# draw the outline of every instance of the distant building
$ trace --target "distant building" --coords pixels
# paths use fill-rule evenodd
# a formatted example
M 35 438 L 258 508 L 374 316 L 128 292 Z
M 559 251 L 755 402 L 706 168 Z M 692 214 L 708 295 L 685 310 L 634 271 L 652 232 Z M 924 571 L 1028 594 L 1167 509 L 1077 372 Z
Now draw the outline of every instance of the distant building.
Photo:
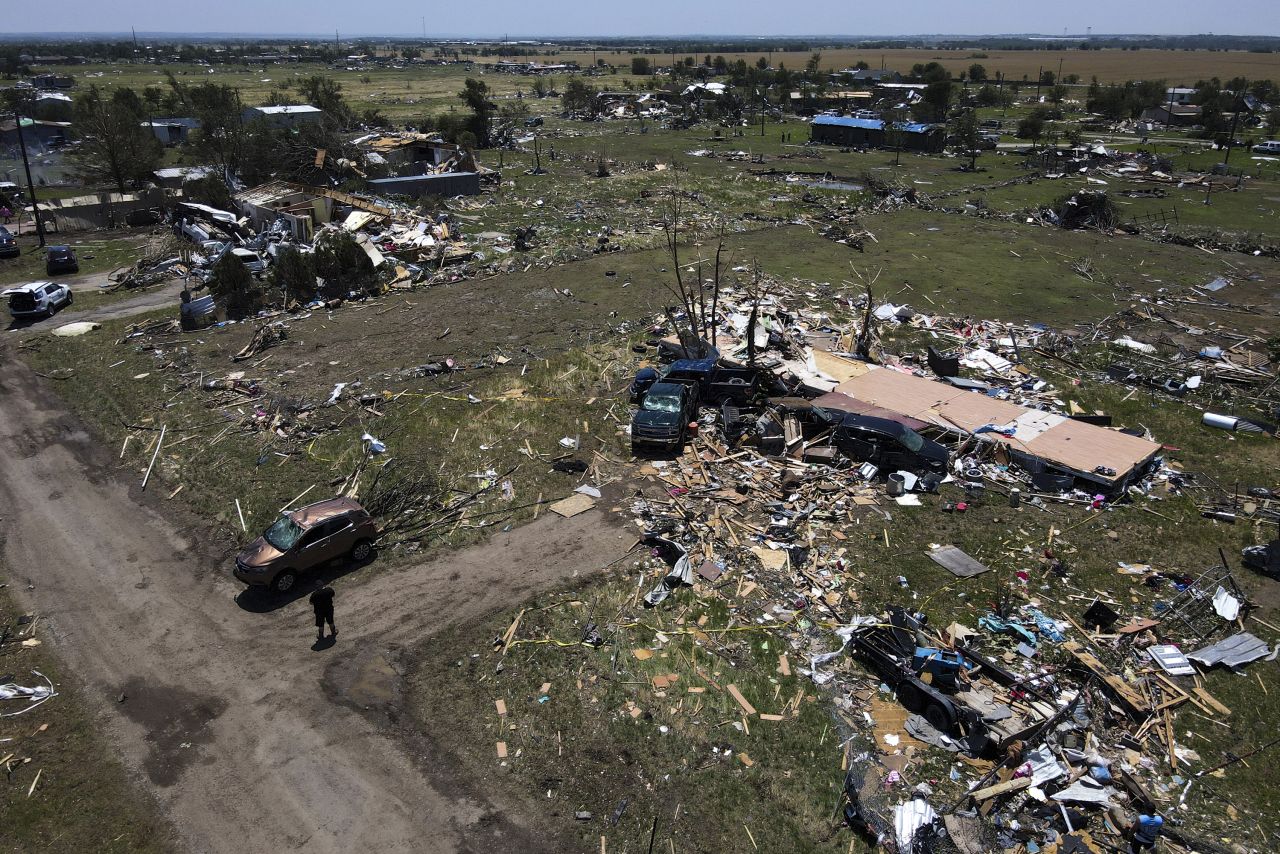
M 1140 117 L 1140 121 L 1149 122 L 1157 125 L 1190 126 L 1198 124 L 1201 118 L 1201 107 L 1197 105 L 1180 105 L 1175 103 L 1171 106 L 1163 105 L 1144 110 Z
M 811 128 L 811 141 L 852 147 L 886 148 L 885 122 L 878 119 L 822 115 L 814 118 Z M 902 147 L 907 150 L 936 153 L 943 150 L 945 143 L 944 133 L 940 126 L 920 123 L 902 123 L 895 126 L 902 134 Z
M 71 76 L 47 73 L 33 76 L 31 79 L 31 85 L 38 89 L 69 89 L 75 87 L 75 81 Z
M 1172 87 L 1165 90 L 1165 104 L 1185 105 L 1190 104 L 1197 90 L 1193 88 L 1186 88 Z
M 68 121 L 72 118 L 73 100 L 70 96 L 60 92 L 39 92 L 28 102 L 34 118 L 51 121 Z
M 310 105 L 280 105 L 276 106 L 267 106 L 247 107 L 242 114 L 242 119 L 246 124 L 261 118 L 274 128 L 295 128 L 305 124 L 320 122 L 323 118 L 324 114 L 323 110 Z
M 852 71 L 853 82 L 874 84 L 889 83 L 900 83 L 904 80 L 901 74 L 889 69 L 862 69 Z
M 187 142 L 191 131 L 199 129 L 201 125 L 200 120 L 193 118 L 157 118 L 142 123 L 142 127 L 150 127 L 153 133 L 160 142 L 167 147 L 179 145 Z
M 55 148 L 70 141 L 71 123 L 39 120 L 22 117 L 22 134 L 26 147 L 33 151 L 42 152 L 50 148 Z M 18 146 L 18 135 L 17 126 L 13 120 L 0 121 L 0 147 Z

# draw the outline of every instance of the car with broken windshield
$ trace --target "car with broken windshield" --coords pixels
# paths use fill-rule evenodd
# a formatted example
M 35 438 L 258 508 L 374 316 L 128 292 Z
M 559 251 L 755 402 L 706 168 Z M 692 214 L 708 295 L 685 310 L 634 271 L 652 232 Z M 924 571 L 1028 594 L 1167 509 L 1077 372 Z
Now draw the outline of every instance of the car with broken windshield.
M 284 513 L 262 534 L 237 555 L 234 576 L 246 585 L 270 588 L 279 593 L 286 593 L 295 587 L 300 577 L 319 566 L 338 559 L 349 559 L 357 563 L 368 559 L 377 536 L 376 523 L 367 511 L 352 498 L 335 497 Z
M 651 446 L 680 448 L 686 440 L 689 424 L 697 419 L 698 389 L 696 385 L 666 381 L 653 384 L 644 395 L 639 407 L 632 420 L 632 448 Z

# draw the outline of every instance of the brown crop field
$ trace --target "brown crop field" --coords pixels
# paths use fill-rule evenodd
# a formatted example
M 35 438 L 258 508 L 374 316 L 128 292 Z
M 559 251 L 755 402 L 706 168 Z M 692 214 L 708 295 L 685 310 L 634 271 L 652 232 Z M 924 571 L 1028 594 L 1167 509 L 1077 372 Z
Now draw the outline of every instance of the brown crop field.
M 906 73 L 916 63 L 940 62 L 956 76 L 974 62 L 982 64 L 991 78 L 1000 71 L 1010 80 L 1036 79 L 1040 67 L 1057 73 L 1060 59 L 1063 74 L 1078 74 L 1084 82 L 1096 75 L 1102 83 L 1141 79 L 1166 79 L 1171 83 L 1186 84 L 1216 76 L 1225 81 L 1238 75 L 1252 80 L 1267 78 L 1280 81 L 1280 53 L 1253 53 L 1241 51 L 1121 50 L 1045 50 L 1001 51 L 918 49 L 873 50 L 850 48 L 822 49 L 821 66 L 828 69 L 848 68 L 861 60 L 874 68 L 884 67 Z M 771 57 L 774 66 L 784 62 L 789 69 L 803 69 L 812 54 L 801 52 L 768 52 L 763 50 L 757 53 L 724 54 L 727 60 L 734 61 L 741 58 L 752 64 L 761 56 Z M 623 51 L 598 51 L 594 56 L 612 64 L 629 66 L 632 53 Z M 562 52 L 555 61 L 575 60 L 586 66 L 592 63 L 593 52 Z M 670 55 L 649 55 L 655 63 L 670 62 Z

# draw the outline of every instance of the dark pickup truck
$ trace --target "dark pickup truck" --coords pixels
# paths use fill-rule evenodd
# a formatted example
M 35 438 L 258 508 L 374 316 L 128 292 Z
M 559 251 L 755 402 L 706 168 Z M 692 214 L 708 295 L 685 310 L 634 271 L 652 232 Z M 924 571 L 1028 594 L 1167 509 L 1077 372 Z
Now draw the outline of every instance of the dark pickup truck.
M 711 404 L 731 400 L 738 403 L 745 403 L 755 396 L 760 387 L 760 375 L 758 370 L 750 368 L 733 368 L 720 365 L 715 357 L 700 359 L 683 359 L 673 362 L 662 376 L 662 381 L 697 385 L 702 404 Z
M 688 425 L 697 419 L 699 392 L 697 384 L 670 382 L 664 380 L 649 387 L 643 398 L 639 408 L 633 417 L 631 441 L 633 449 L 651 446 L 679 449 L 684 444 L 688 431 Z

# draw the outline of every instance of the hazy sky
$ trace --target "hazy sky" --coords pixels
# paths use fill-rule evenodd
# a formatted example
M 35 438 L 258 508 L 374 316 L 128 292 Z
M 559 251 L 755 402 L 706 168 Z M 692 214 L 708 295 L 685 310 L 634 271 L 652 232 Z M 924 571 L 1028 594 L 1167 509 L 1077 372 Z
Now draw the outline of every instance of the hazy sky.
M 1186 0 L 1075 0 L 1053 4 L 1006 0 L 962 4 L 953 0 L 918 0 L 906 3 L 864 4 L 840 0 L 811 0 L 800 4 L 759 0 L 629 0 L 470 0 L 463 2 L 316 0 L 62 0 L 48 5 L 27 0 L 9 0 L 2 18 L 7 32 L 128 32 L 130 27 L 152 32 L 284 34 L 319 33 L 421 35 L 423 14 L 428 35 L 522 36 L 539 35 L 672 35 L 695 34 L 780 35 L 831 33 L 851 35 L 1042 33 L 1108 33 L 1280 35 L 1280 11 L 1275 0 L 1236 0 L 1228 4 Z

